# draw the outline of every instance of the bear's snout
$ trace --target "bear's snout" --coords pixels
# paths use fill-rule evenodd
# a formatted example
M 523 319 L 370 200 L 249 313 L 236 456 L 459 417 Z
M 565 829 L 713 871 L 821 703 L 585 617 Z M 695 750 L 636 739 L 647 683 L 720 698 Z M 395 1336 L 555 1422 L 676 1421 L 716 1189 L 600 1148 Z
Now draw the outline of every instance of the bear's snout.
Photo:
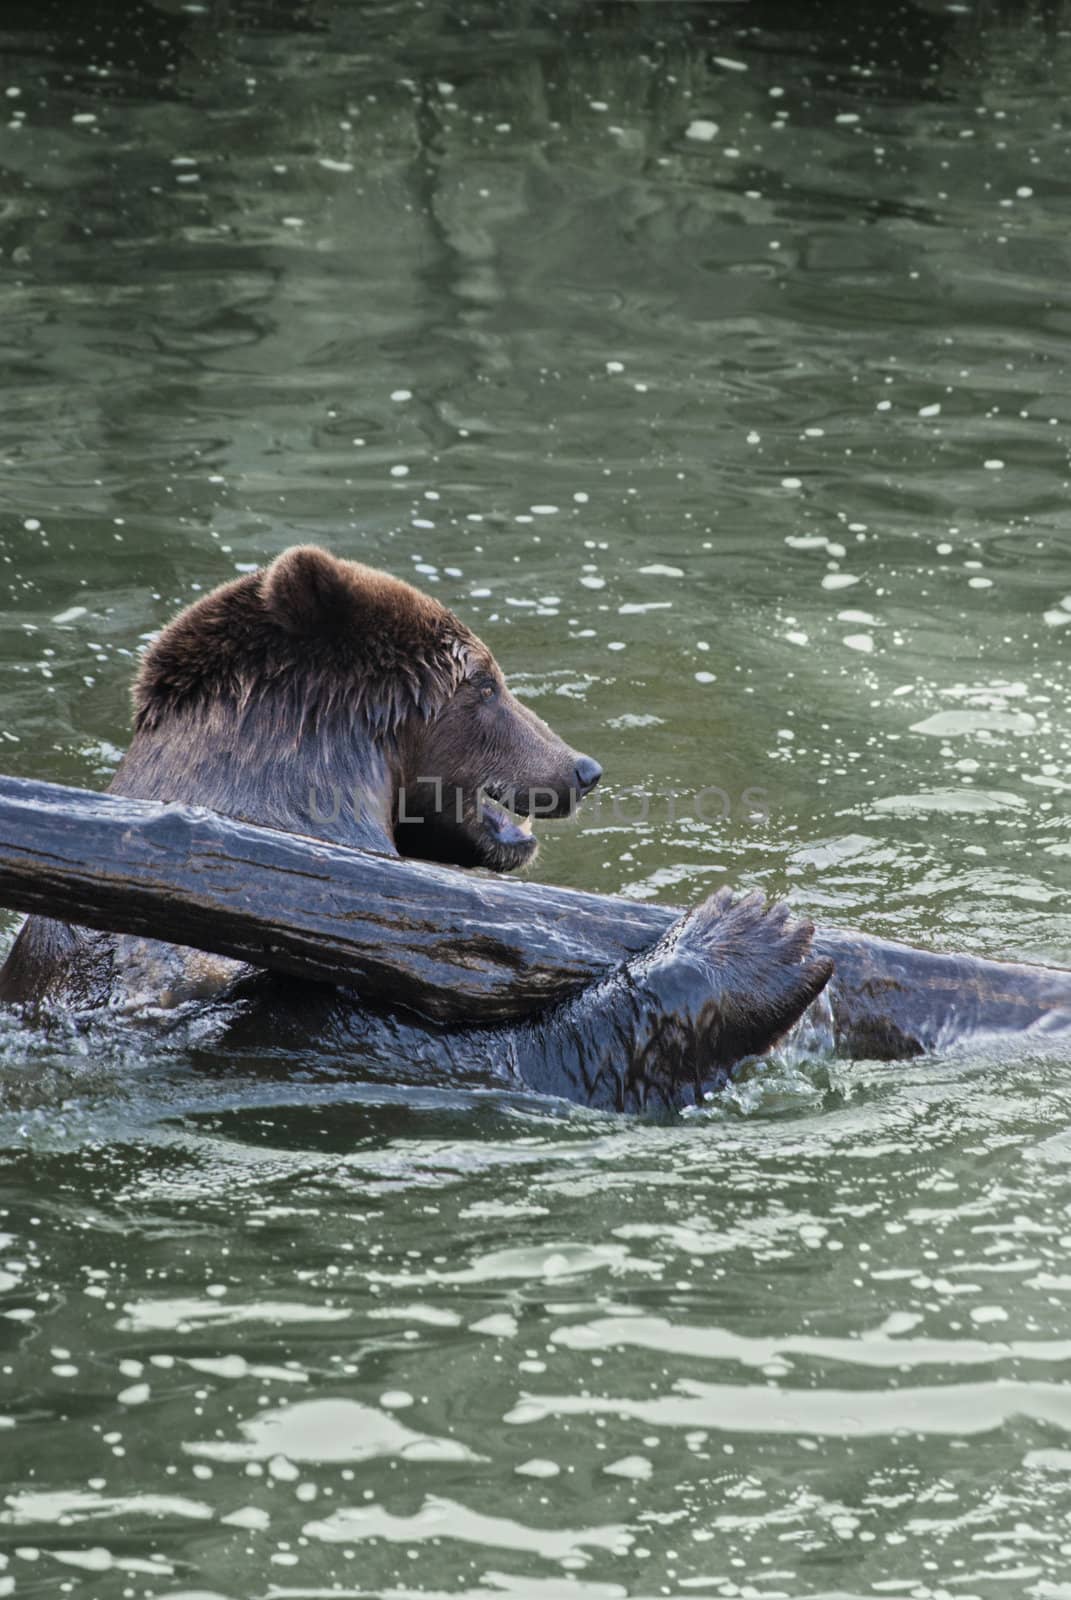
M 599 781 L 603 770 L 600 764 L 592 757 L 585 755 L 580 755 L 576 761 L 573 786 L 579 800 L 584 798 Z

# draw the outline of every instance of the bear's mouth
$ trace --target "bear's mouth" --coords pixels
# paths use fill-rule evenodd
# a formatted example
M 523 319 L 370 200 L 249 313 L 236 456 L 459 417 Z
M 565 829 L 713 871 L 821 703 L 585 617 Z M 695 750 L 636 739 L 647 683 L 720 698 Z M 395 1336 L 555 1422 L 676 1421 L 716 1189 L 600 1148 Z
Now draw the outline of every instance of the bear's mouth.
M 508 873 L 529 864 L 538 849 L 529 818 L 512 816 L 503 801 L 490 798 L 482 788 L 466 792 L 456 789 L 445 805 L 442 792 L 407 796 L 394 827 L 394 841 L 401 855 L 463 867 L 477 867 Z M 425 808 L 418 802 L 434 798 L 434 803 Z
M 481 792 L 478 803 L 477 828 L 481 830 L 488 843 L 493 860 L 487 860 L 486 864 L 498 870 L 514 870 L 531 859 L 538 847 L 532 831 L 532 816 L 511 816 L 505 808 Z

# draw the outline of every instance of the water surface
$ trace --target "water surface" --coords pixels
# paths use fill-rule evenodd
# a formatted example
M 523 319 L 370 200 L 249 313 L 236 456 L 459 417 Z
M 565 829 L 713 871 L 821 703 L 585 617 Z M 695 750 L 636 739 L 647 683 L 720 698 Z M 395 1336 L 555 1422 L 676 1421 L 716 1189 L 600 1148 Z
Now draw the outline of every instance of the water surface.
M 0 683 L 4 770 L 101 787 L 128 737 L 127 687 L 140 645 L 181 603 L 304 539 L 409 576 L 474 624 L 530 704 L 607 768 L 602 794 L 573 825 L 544 824 L 541 879 L 684 904 L 727 880 L 785 896 L 823 919 L 942 948 L 1071 964 L 1071 525 L 1068 496 L 1071 189 L 1066 170 L 1071 14 L 1064 7 L 613 4 L 33 4 L 9 0 L 0 21 Z M 595 1600 L 670 1595 L 1060 1599 L 1071 1594 L 1071 1094 L 1067 1046 L 980 1045 L 911 1066 L 784 1059 L 750 1071 L 707 1112 L 667 1128 L 613 1120 L 527 1098 L 348 1081 L 342 1065 L 27 1031 L 0 1023 L 0 1075 L 20 1104 L 0 1117 L 0 1595 L 118 1597 L 449 1596 Z

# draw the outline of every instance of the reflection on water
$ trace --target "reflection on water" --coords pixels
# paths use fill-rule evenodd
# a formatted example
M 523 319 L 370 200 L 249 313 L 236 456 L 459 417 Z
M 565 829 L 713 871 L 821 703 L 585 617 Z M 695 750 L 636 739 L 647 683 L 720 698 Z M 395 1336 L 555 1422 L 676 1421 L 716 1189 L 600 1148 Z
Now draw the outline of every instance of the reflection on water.
M 602 891 L 688 902 L 727 877 L 784 893 L 822 917 L 945 947 L 1071 963 L 1068 464 L 1066 95 L 1071 17 L 1062 5 L 565 4 L 103 3 L 9 0 L 0 19 L 0 559 L 3 768 L 99 786 L 127 739 L 126 689 L 140 642 L 197 591 L 306 538 L 412 577 L 475 623 L 533 705 L 606 766 L 606 793 L 575 825 L 545 826 L 539 876 Z M 671 1128 L 629 1124 L 522 1098 L 405 1087 L 402 1062 L 355 1087 L 338 1060 L 220 1059 L 207 1038 L 168 1047 L 28 1033 L 8 1018 L 0 1033 L 0 1531 L 0 1596 L 198 1596 L 853 1596 L 1060 1599 L 1070 1570 L 1067 1045 L 980 1048 L 905 1067 L 786 1059 L 749 1072 L 717 1104 Z M 724 795 L 705 817 L 683 800 L 709 788 Z

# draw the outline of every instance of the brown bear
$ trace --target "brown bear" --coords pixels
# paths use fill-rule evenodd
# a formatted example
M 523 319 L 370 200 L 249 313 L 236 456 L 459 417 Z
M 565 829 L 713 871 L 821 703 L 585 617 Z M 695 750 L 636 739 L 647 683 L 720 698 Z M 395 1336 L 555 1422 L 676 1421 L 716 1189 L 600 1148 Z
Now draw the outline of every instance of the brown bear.
M 379 851 L 504 872 L 528 863 L 537 848 L 527 826 L 509 814 L 565 816 L 602 775 L 598 762 L 571 749 L 510 693 L 491 651 L 449 609 L 400 580 L 312 547 L 295 547 L 261 570 L 224 585 L 180 613 L 145 653 L 134 687 L 134 735 L 109 789 L 131 797 L 198 804 L 261 825 Z M 830 963 L 810 957 L 811 928 L 753 898 L 735 905 L 722 894 L 676 924 L 657 945 L 572 999 L 514 1028 L 476 1028 L 453 1034 L 372 1012 L 352 993 L 337 996 L 349 1036 L 370 1059 L 383 1044 L 443 1070 L 481 1073 L 621 1110 L 698 1093 L 741 1056 L 765 1050 L 793 1023 L 829 979 Z M 33 916 L 25 923 L 0 974 L 0 1000 L 133 1008 L 244 994 L 254 1011 L 265 1009 L 264 985 L 240 964 L 152 941 L 98 934 Z

